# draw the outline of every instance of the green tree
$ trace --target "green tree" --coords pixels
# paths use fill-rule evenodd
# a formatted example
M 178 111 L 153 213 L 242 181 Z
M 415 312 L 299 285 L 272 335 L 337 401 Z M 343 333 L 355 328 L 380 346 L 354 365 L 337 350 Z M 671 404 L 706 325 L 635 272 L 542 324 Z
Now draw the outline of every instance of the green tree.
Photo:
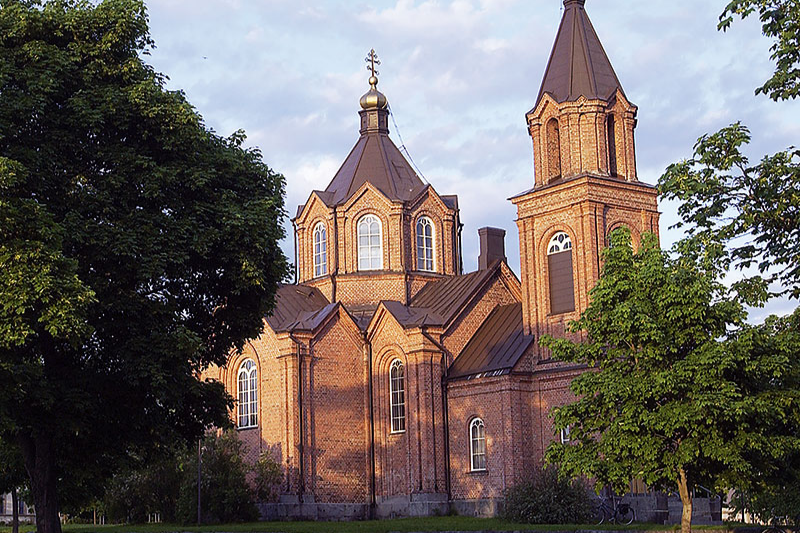
M 691 531 L 691 489 L 698 484 L 720 487 L 755 476 L 773 460 L 800 448 L 798 435 L 788 435 L 787 429 L 796 419 L 800 404 L 796 379 L 800 341 L 800 313 L 785 319 L 772 319 L 763 326 L 747 326 L 743 304 L 719 282 L 719 271 L 690 248 L 674 258 L 660 249 L 654 235 L 645 236 L 641 250 L 634 252 L 628 230 L 614 231 L 611 247 L 604 252 L 603 274 L 591 294 L 591 304 L 571 329 L 586 332 L 587 342 L 544 339 L 557 359 L 587 366 L 591 370 L 577 377 L 570 386 L 578 401 L 554 410 L 555 429 L 570 427 L 570 444 L 553 443 L 546 456 L 569 475 L 585 474 L 624 493 L 632 477 L 640 478 L 650 486 L 678 490 L 683 504 L 682 532 Z
M 786 294 L 795 299 L 800 298 L 800 195 L 800 150 L 794 147 L 763 157 L 753 164 L 745 155 L 752 136 L 746 126 L 736 123 L 715 133 L 699 138 L 690 159 L 671 165 L 660 179 L 659 188 L 664 198 L 679 201 L 678 209 L 694 247 L 703 247 L 706 259 L 722 266 L 757 267 L 761 275 L 748 275 L 734 286 L 739 296 L 750 305 L 759 305 L 771 296 L 767 291 L 770 281 L 776 294 Z M 800 92 L 800 3 L 796 0 L 732 0 L 720 16 L 719 29 L 728 30 L 736 18 L 759 16 L 763 34 L 772 39 L 771 58 L 775 64 L 775 72 L 755 93 L 767 95 L 776 102 L 796 98 Z M 766 520 L 771 510 L 786 516 L 800 516 L 800 500 L 790 497 L 800 485 L 800 472 L 795 468 L 766 468 L 762 474 L 739 482 L 748 510 Z M 778 429 L 789 436 L 800 434 L 800 420 L 795 419 L 794 423 Z M 790 457 L 782 459 L 784 466 L 793 464 Z M 764 462 L 765 458 L 752 457 L 753 461 Z M 795 352 L 793 358 L 800 358 L 800 353 Z
M 260 332 L 263 317 L 274 303 L 276 283 L 287 275 L 288 265 L 278 245 L 282 230 L 284 179 L 263 164 L 259 151 L 244 148 L 242 132 L 225 139 L 208 130 L 181 92 L 165 90 L 165 78 L 141 60 L 152 46 L 142 0 L 0 0 L 0 361 L 0 438 L 19 447 L 28 476 L 40 533 L 59 533 L 58 503 L 98 494 L 100 484 L 131 457 L 147 458 L 150 451 L 178 439 L 196 439 L 209 424 L 225 425 L 230 401 L 220 384 L 197 380 L 198 373 L 210 364 L 224 364 L 229 352 Z

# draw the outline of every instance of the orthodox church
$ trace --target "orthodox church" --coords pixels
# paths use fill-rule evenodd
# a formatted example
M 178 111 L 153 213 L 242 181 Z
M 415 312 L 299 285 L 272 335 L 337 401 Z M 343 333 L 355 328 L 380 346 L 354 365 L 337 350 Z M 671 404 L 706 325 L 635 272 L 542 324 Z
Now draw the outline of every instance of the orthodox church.
M 550 440 L 569 438 L 568 432 L 556 435 L 547 412 L 570 399 L 569 382 L 584 369 L 553 361 L 537 341 L 542 335 L 565 336 L 567 327 L 588 306 L 589 292 L 600 275 L 600 254 L 612 229 L 626 225 L 636 242 L 644 232 L 659 232 L 656 189 L 637 180 L 634 137 L 637 107 L 629 102 L 584 8 L 585 0 L 565 0 L 563 17 L 538 96 L 525 118 L 533 144 L 535 175 L 533 187 L 509 199 L 517 207 L 521 269 L 520 278 L 505 264 L 504 229 L 481 228 L 479 270 L 463 273 L 459 200 L 423 182 L 389 137 L 387 98 L 378 89 L 374 73 L 360 102 L 360 131 L 354 146 L 325 190 L 314 190 L 293 217 L 298 283 L 280 287 L 275 311 L 265 319 L 263 333 L 223 367 L 209 370 L 206 377 L 220 380 L 237 402 L 233 418 L 252 461 L 266 451 L 285 468 L 279 503 L 261 505 L 266 518 L 298 517 L 321 519 L 409 516 L 445 513 L 492 514 L 505 491 L 539 466 Z

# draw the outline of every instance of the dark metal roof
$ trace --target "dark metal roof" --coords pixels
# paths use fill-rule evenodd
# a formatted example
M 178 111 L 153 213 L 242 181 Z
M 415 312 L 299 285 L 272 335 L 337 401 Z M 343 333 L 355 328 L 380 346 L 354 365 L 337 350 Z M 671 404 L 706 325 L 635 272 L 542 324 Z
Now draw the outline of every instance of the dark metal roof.
M 356 144 L 324 192 L 326 196 L 320 195 L 329 207 L 346 202 L 364 183 L 369 182 L 378 189 L 392 201 L 408 201 L 416 197 L 426 185 L 420 179 L 386 133 L 369 132 L 361 135 Z
M 428 326 L 437 326 L 443 324 L 443 318 L 430 309 L 406 306 L 399 302 L 395 301 L 382 301 L 384 306 L 404 328 Z
M 410 302 L 410 307 L 422 309 L 434 316 L 441 317 L 441 324 L 447 324 L 475 294 L 487 279 L 495 273 L 500 266 L 499 260 L 486 270 L 480 270 L 466 275 L 456 276 L 443 280 L 430 282 L 415 295 Z
M 558 102 L 575 101 L 581 96 L 591 99 L 608 100 L 618 89 L 622 91 L 622 87 L 585 10 L 583 0 L 566 0 L 563 16 L 534 109 L 538 106 L 544 94 L 548 93 Z
M 299 285 L 283 285 L 278 288 L 275 310 L 265 319 L 273 331 L 290 331 L 297 323 L 312 320 L 316 314 L 330 304 L 323 294 L 316 288 Z
M 508 305 L 498 306 L 492 311 L 451 365 L 448 375 L 451 379 L 471 377 L 500 375 L 509 373 L 517 363 L 533 341 L 534 337 L 524 335 L 522 325 L 522 306 L 520 302 Z
M 444 195 L 440 197 L 445 204 L 450 208 L 454 210 L 458 210 L 458 195 Z

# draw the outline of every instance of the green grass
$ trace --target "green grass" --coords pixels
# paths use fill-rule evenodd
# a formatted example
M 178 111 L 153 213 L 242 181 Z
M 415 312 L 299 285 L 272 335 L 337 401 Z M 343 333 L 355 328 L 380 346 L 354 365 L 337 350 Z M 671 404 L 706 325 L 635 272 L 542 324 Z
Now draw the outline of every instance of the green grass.
M 451 531 L 554 531 L 603 530 L 614 531 L 637 530 L 677 530 L 680 526 L 667 526 L 652 524 L 635 524 L 628 526 L 602 525 L 604 526 L 576 525 L 537 525 L 513 523 L 497 518 L 454 517 L 444 517 L 413 518 L 377 521 L 333 522 L 262 522 L 238 524 L 228 524 L 198 527 L 160 524 L 94 526 L 88 525 L 68 524 L 63 527 L 65 532 L 74 533 L 168 533 L 175 532 L 212 533 L 347 533 L 395 533 Z M 727 530 L 725 526 L 697 526 L 692 529 Z M 26 533 L 34 530 L 33 526 L 23 526 L 20 531 Z M 10 527 L 0 527 L 0 533 L 10 533 Z

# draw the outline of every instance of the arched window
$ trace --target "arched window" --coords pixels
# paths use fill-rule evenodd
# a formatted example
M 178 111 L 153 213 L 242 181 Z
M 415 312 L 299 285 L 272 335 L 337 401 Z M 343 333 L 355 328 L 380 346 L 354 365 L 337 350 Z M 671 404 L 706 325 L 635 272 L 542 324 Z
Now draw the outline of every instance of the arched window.
M 363 217 L 359 220 L 357 225 L 358 241 L 358 266 L 359 270 L 379 270 L 383 268 L 382 238 L 381 223 L 377 216 L 369 214 Z
M 314 230 L 314 276 L 317 277 L 327 274 L 327 250 L 326 227 L 323 223 L 318 223 Z
M 613 176 L 617 176 L 618 172 L 617 165 L 616 132 L 615 119 L 613 115 L 610 115 L 607 120 L 608 155 L 609 165 L 609 175 Z
M 258 416 L 257 385 L 258 374 L 256 365 L 253 360 L 248 359 L 242 363 L 239 369 L 238 376 L 238 428 L 247 428 L 256 427 L 258 423 L 257 416 Z
M 405 431 L 405 376 L 403 363 L 398 358 L 392 362 L 390 369 L 390 399 L 391 421 L 391 432 L 401 432 Z
M 552 180 L 561 176 L 562 172 L 561 167 L 561 158 L 560 139 L 559 124 L 557 118 L 552 118 L 547 124 L 546 132 L 548 171 L 548 181 Z
M 430 218 L 426 217 L 420 217 L 416 225 L 417 270 L 431 271 L 435 271 L 434 258 L 433 224 Z
M 479 471 L 486 470 L 486 449 L 485 426 L 483 421 L 479 418 L 474 418 L 470 424 L 470 447 L 471 471 Z
M 575 311 L 572 255 L 572 243 L 569 235 L 564 232 L 557 232 L 550 241 L 547 248 L 551 313 L 558 314 Z

